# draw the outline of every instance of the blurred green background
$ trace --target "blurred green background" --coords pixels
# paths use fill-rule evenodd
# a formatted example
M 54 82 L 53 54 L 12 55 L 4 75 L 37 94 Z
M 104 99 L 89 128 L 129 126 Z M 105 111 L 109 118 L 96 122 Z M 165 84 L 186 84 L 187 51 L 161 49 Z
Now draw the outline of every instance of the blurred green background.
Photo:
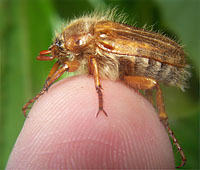
M 128 20 L 140 27 L 145 25 L 150 26 L 154 25 L 153 30 L 163 32 L 170 37 L 174 37 L 179 42 L 184 45 L 186 53 L 188 54 L 188 62 L 192 67 L 192 77 L 189 81 L 191 87 L 185 92 L 175 88 L 163 86 L 164 92 L 164 97 L 171 127 L 174 131 L 187 156 L 187 163 L 184 168 L 189 169 L 198 169 L 199 165 L 199 85 L 199 76 L 200 64 L 199 60 L 200 54 L 200 35 L 199 33 L 200 27 L 199 23 L 200 19 L 200 1 L 196 0 L 119 0 L 113 1 L 109 0 L 0 0 L 0 72 L 1 80 L 0 93 L 0 169 L 5 168 L 9 155 L 21 129 L 25 120 L 21 111 L 22 106 L 42 88 L 45 79 L 54 62 L 37 61 L 35 58 L 41 50 L 48 49 L 54 35 L 54 30 L 62 26 L 62 22 L 75 16 L 81 16 L 84 12 L 92 11 L 96 8 L 105 8 L 109 6 L 118 6 L 119 12 L 123 11 L 129 15 Z M 175 149 L 176 162 L 178 165 L 180 158 Z

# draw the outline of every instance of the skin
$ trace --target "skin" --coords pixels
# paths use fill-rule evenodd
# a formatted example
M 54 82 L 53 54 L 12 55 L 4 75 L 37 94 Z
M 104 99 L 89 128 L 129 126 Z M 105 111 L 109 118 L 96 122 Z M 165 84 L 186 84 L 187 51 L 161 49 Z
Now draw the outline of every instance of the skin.
M 101 112 L 96 119 L 96 114 L 98 110 L 98 99 L 94 85 L 94 81 L 92 77 L 84 76 L 75 76 L 60 81 L 50 87 L 49 91 L 39 98 L 35 103 L 30 111 L 28 117 L 12 151 L 7 165 L 7 169 L 96 169 L 121 169 L 128 168 L 132 169 L 136 168 L 138 169 L 149 168 L 153 169 L 157 168 L 162 169 L 166 168 L 171 169 L 175 168 L 173 152 L 169 138 L 152 105 L 140 94 L 131 89 L 120 82 L 114 82 L 107 80 L 101 80 L 104 103 L 104 109 L 108 114 L 108 118 Z

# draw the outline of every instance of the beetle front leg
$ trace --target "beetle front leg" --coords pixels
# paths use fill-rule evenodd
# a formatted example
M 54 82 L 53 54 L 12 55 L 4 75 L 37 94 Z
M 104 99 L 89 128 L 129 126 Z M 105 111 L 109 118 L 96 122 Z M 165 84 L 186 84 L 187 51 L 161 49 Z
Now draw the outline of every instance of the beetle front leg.
M 45 90 L 44 91 L 45 87 L 45 86 L 49 80 L 57 70 L 59 67 L 59 65 L 58 60 L 53 66 L 48 75 L 47 80 L 46 78 L 44 88 L 39 92 L 41 93 L 39 93 L 34 97 L 27 102 L 23 107 L 22 110 L 25 117 L 26 117 L 27 108 L 28 109 L 30 109 L 29 106 L 30 105 L 37 100 L 40 96 L 44 94 L 47 89 Z
M 62 75 L 65 71 L 72 72 L 76 71 L 79 66 L 79 62 L 77 61 L 66 61 L 53 75 L 50 75 L 50 77 L 46 83 L 44 87 L 44 90 L 47 90 L 61 75 L 62 77 Z
M 26 113 L 28 108 L 30 107 L 28 106 L 35 102 L 38 98 L 46 92 L 51 84 L 63 74 L 66 70 L 66 68 L 64 67 L 62 67 L 56 71 L 55 67 L 53 67 L 50 72 L 52 75 L 51 76 L 50 78 L 49 75 L 45 82 L 45 84 L 43 88 L 36 96 L 31 99 L 23 106 L 22 110 L 25 117 L 27 117 Z M 56 66 L 57 68 L 57 63 Z M 52 74 L 53 73 L 54 71 L 54 74 Z
M 153 102 L 151 95 L 152 94 L 147 91 L 151 90 L 155 89 L 156 91 L 156 102 L 158 111 L 158 115 L 160 119 L 160 120 L 164 126 L 170 137 L 175 145 L 181 156 L 181 164 L 176 168 L 178 168 L 182 167 L 185 163 L 186 162 L 186 158 L 184 153 L 175 136 L 173 132 L 169 126 L 168 119 L 168 117 L 165 110 L 162 94 L 162 92 L 159 85 L 155 79 L 145 77 L 129 76 L 125 76 L 124 79 L 125 82 L 130 86 L 135 89 L 140 90 L 144 90 L 148 92 L 150 95 L 150 101 L 152 100 Z
M 36 96 L 31 99 L 23 106 L 22 110 L 25 117 L 26 117 L 26 113 L 28 108 L 30 104 L 34 103 L 40 96 L 44 94 L 53 83 L 66 71 L 72 72 L 76 70 L 79 66 L 79 63 L 77 61 L 73 61 L 71 62 L 66 62 L 59 68 L 60 65 L 56 62 L 50 72 L 47 79 L 46 78 L 46 82 L 43 88 Z
M 48 82 L 58 69 L 60 65 L 58 61 L 53 65 L 53 66 L 48 75 L 45 81 L 44 88 Z M 47 92 L 49 87 L 46 89 Z
M 101 111 L 107 116 L 108 116 L 106 112 L 103 108 L 103 95 L 101 89 L 102 91 L 102 88 L 100 82 L 99 71 L 97 62 L 95 58 L 91 58 L 91 63 L 89 64 L 92 64 L 88 66 L 90 67 L 91 65 L 93 68 L 89 68 L 91 72 L 92 69 L 93 72 L 95 85 L 98 96 L 99 105 L 99 109 L 96 115 L 96 117 L 98 116 Z

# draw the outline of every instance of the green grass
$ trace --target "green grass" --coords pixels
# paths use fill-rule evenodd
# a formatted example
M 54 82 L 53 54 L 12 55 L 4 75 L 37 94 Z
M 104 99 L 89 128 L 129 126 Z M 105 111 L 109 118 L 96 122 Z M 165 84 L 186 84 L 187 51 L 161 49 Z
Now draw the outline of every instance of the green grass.
M 190 80 L 190 88 L 184 93 L 175 88 L 168 87 L 164 87 L 164 96 L 166 103 L 167 110 L 169 115 L 171 126 L 182 145 L 188 159 L 185 169 L 199 168 L 199 152 L 198 148 L 199 142 L 199 120 L 199 109 L 198 105 L 199 99 L 199 73 L 200 65 L 199 58 L 200 53 L 199 49 L 200 43 L 199 31 L 200 27 L 199 22 L 200 16 L 199 12 L 200 9 L 198 0 L 158 0 L 148 1 L 120 0 L 112 1 L 106 0 L 102 1 L 98 0 L 79 0 L 75 1 L 71 0 L 48 0 L 17 0 L 13 1 L 7 0 L 0 0 L 0 74 L 1 78 L 0 95 L 0 169 L 5 168 L 9 155 L 25 120 L 21 111 L 22 106 L 42 88 L 45 78 L 54 62 L 42 62 L 35 59 L 39 52 L 48 48 L 54 35 L 54 30 L 61 27 L 61 22 L 74 17 L 86 12 L 91 11 L 97 7 L 118 6 L 119 11 L 124 11 L 129 15 L 128 20 L 133 20 L 133 23 L 140 27 L 144 25 L 150 26 L 154 25 L 154 31 L 158 30 L 164 32 L 171 37 L 174 37 L 183 44 L 188 55 L 188 61 L 191 65 L 192 77 Z

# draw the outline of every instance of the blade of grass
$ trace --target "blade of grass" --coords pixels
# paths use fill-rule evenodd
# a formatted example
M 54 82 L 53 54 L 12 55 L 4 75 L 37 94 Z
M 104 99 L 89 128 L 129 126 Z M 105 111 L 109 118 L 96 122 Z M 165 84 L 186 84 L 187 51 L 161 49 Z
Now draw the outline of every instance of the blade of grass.
M 50 1 L 45 1 L 45 3 L 40 0 L 34 0 L 28 1 L 22 0 L 20 1 L 6 1 L 2 2 L 2 4 L 6 10 L 1 13 L 7 20 L 2 31 L 2 39 L 5 41 L 1 42 L 3 47 L 1 56 L 3 61 L 3 67 L 1 73 L 1 99 L 2 97 L 1 104 L 2 105 L 1 112 L 1 131 L 0 135 L 1 143 L 0 148 L 1 152 L 0 159 L 0 169 L 3 169 L 5 167 L 9 154 L 18 135 L 22 126 L 24 119 L 21 112 L 21 108 L 28 98 L 33 96 L 31 95 L 35 89 L 31 87 L 37 87 L 37 85 L 40 80 L 36 79 L 35 80 L 33 75 L 40 73 L 41 75 L 41 70 L 35 70 L 34 64 L 35 62 L 35 58 L 39 50 L 44 47 L 48 47 L 51 39 L 52 30 L 50 24 L 50 19 L 53 14 L 53 9 Z

